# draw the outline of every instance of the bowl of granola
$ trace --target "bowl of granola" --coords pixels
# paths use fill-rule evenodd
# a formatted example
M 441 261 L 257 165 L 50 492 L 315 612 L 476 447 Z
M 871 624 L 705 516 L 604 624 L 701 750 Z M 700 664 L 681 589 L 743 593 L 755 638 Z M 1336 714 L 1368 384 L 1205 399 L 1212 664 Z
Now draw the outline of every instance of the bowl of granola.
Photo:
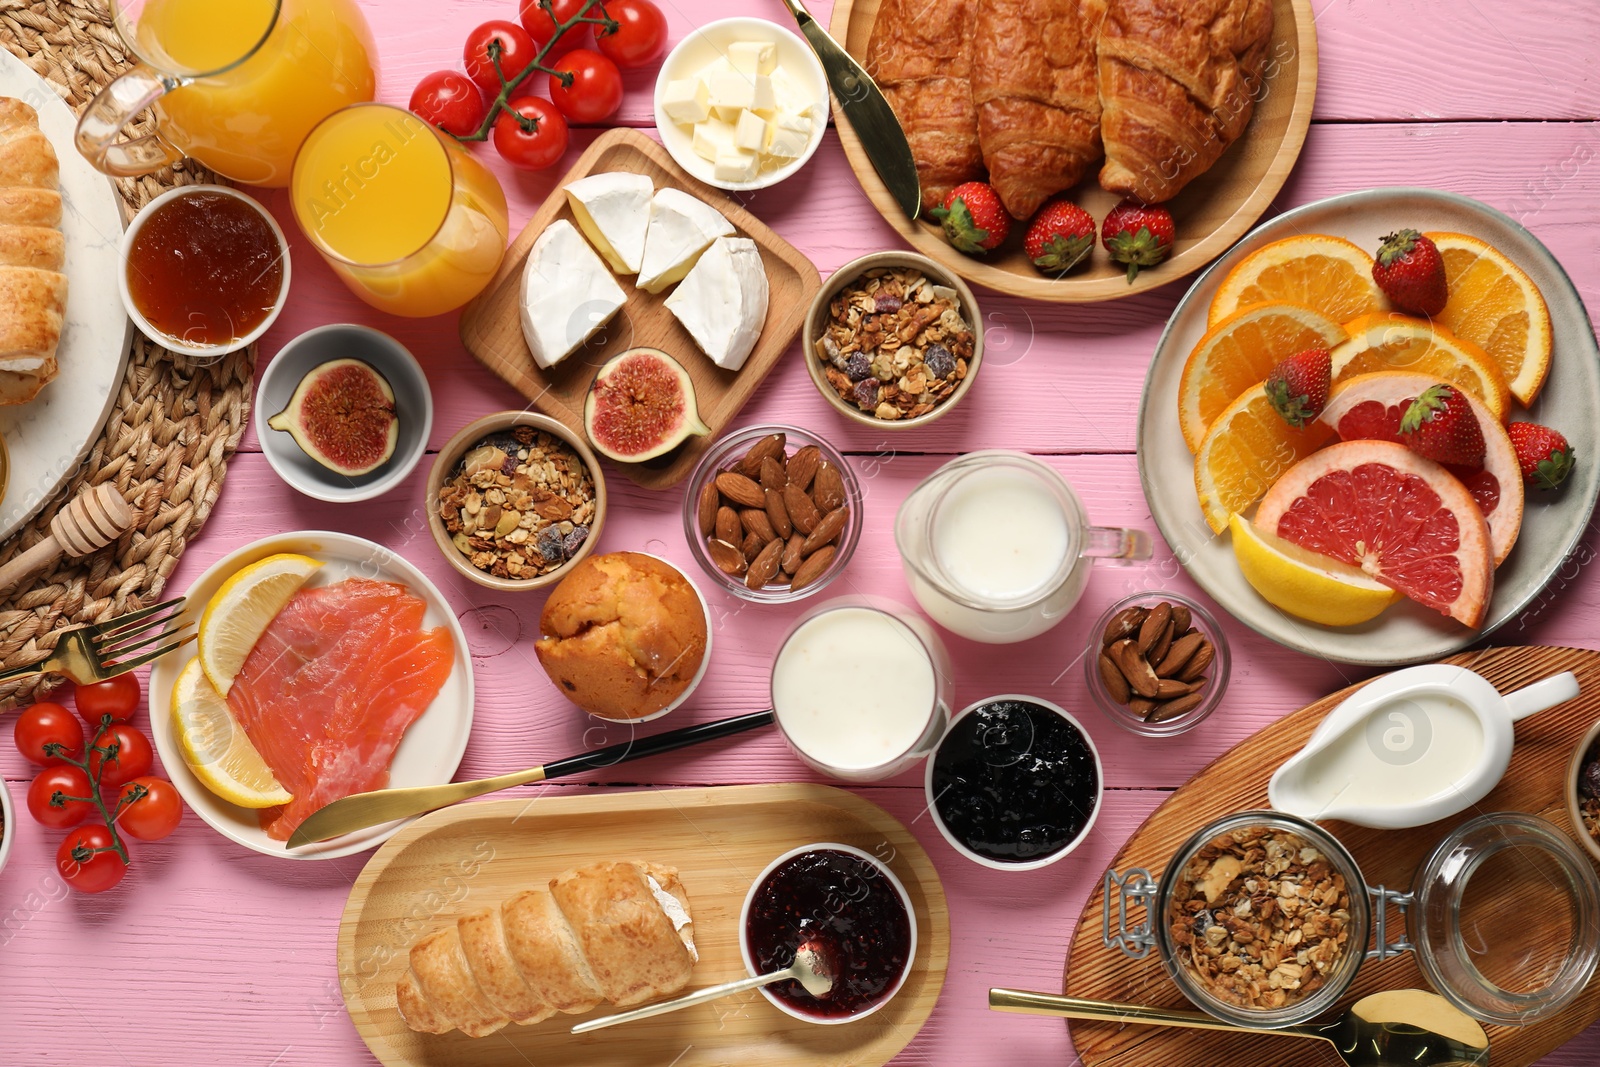
M 507 411 L 483 417 L 465 426 L 439 452 L 427 482 L 425 497 L 430 531 L 444 558 L 462 575 L 477 584 L 503 591 L 537 590 L 554 584 L 599 541 L 606 513 L 606 490 L 598 460 L 587 444 L 554 419 L 527 411 Z
M 1575 749 L 1571 758 L 1566 779 L 1566 804 L 1574 835 L 1579 843 L 1596 862 L 1600 862 L 1600 721 L 1597 721 L 1586 733 Z
M 805 322 L 803 351 L 810 376 L 825 399 L 848 419 L 868 426 L 902 429 L 923 425 L 945 415 L 968 393 L 977 375 L 983 354 L 982 318 L 974 295 L 964 281 L 929 258 L 910 252 L 895 251 L 869 254 L 844 265 L 831 276 L 816 297 Z

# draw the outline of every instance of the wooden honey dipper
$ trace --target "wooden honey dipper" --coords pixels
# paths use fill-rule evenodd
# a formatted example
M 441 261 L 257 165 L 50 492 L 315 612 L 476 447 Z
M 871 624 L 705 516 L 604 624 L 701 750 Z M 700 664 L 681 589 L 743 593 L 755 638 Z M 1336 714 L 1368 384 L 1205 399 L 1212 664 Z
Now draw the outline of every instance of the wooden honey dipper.
M 89 554 L 113 542 L 132 526 L 135 514 L 112 484 L 103 483 L 81 493 L 62 508 L 50 522 L 50 534 L 0 568 L 0 593 L 7 592 L 20 581 L 65 556 L 76 558 Z

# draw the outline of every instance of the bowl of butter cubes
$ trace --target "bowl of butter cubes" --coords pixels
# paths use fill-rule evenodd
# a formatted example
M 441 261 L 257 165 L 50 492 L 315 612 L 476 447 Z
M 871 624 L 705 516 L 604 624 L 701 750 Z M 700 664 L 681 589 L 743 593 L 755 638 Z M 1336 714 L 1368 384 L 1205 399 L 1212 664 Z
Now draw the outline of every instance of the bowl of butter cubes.
M 675 161 L 693 177 L 709 185 L 731 191 L 750 191 L 773 185 L 799 170 L 813 156 L 826 130 L 829 98 L 826 77 L 817 57 L 799 36 L 772 22 L 760 18 L 734 17 L 712 22 L 691 32 L 671 51 L 660 68 L 654 96 L 655 120 L 663 142 Z

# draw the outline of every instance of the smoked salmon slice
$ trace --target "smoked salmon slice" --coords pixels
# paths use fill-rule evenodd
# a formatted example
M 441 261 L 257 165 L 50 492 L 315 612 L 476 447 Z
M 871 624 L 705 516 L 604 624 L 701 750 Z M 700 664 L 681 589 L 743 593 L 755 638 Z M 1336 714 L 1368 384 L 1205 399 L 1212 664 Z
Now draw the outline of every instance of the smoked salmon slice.
M 288 805 L 260 810 L 261 825 L 271 839 L 283 841 L 311 814 L 337 798 L 387 786 L 390 763 L 405 731 L 430 705 L 452 672 L 455 650 L 448 629 L 422 630 L 426 604 L 401 585 L 354 577 L 332 585 L 301 589 L 275 618 L 252 649 L 227 698 L 229 706 L 278 780 L 295 797 Z

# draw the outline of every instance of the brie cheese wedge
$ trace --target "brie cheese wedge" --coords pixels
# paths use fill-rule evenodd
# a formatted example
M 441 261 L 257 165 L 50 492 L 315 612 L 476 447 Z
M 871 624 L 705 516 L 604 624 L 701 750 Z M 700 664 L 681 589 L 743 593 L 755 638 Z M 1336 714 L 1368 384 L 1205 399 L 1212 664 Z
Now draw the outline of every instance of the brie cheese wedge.
M 521 321 L 524 337 L 538 367 L 548 369 L 566 358 L 615 315 L 628 299 L 606 266 L 573 225 L 561 218 L 551 223 L 533 244 L 524 270 L 521 299 Z
M 704 250 L 718 237 L 734 235 L 735 229 L 719 211 L 695 197 L 674 188 L 662 188 L 656 192 L 652 201 L 642 263 L 637 281 L 638 287 L 652 294 L 659 294 L 689 273 Z
M 622 172 L 596 173 L 571 183 L 564 189 L 574 217 L 585 235 L 614 271 L 620 274 L 635 274 L 640 270 L 654 189 L 653 182 L 647 176 Z
M 751 353 L 763 329 L 768 307 L 768 281 L 755 241 L 741 237 L 721 237 L 712 243 L 681 283 L 664 303 L 716 365 L 730 371 L 738 371 Z

